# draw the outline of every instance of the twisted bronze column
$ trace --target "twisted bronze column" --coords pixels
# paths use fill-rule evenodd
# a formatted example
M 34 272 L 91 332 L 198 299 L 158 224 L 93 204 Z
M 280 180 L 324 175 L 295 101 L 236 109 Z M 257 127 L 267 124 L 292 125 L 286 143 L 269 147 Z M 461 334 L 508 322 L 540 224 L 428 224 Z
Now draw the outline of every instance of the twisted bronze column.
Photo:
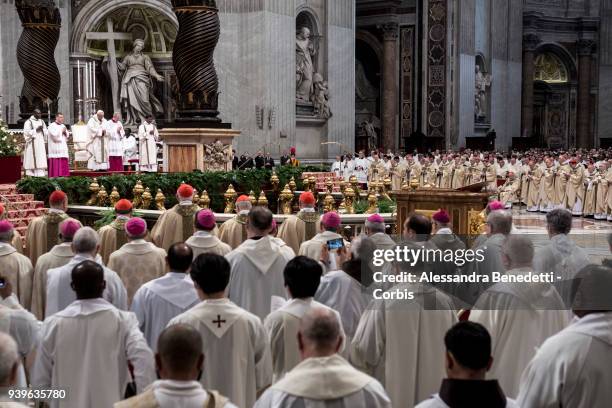
M 24 120 L 30 117 L 34 109 L 40 109 L 45 117 L 49 111 L 54 115 L 57 111 L 58 96 L 61 83 L 61 77 L 55 61 L 54 52 L 60 36 L 61 18 L 60 13 L 53 0 L 16 0 L 17 12 L 24 28 L 17 45 L 17 60 L 24 77 L 24 82 L 20 98 L 20 117 Z M 52 101 L 48 107 L 47 100 Z
M 179 27 L 173 50 L 173 63 L 177 78 L 179 91 L 176 96 L 178 104 L 177 121 L 194 122 L 220 122 L 218 108 L 218 80 L 213 59 L 214 51 L 220 37 L 220 23 L 215 0 L 172 0 L 173 8 L 178 20 Z

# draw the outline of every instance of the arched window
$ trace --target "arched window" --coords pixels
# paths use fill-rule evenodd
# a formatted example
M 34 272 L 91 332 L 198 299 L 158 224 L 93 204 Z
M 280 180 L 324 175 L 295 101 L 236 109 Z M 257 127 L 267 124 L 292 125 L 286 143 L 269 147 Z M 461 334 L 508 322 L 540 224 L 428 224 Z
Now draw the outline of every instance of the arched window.
M 542 81 L 548 83 L 567 83 L 569 77 L 567 69 L 564 63 L 553 53 L 548 52 L 546 53 L 540 54 L 536 57 L 534 65 L 535 65 L 534 80 Z

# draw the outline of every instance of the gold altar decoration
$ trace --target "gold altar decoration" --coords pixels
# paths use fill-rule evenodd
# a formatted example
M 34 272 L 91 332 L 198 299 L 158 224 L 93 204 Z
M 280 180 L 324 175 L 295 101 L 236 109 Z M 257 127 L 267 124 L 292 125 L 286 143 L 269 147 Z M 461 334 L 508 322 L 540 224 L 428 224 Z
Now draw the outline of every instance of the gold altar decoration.
M 288 215 L 292 214 L 292 203 L 294 195 L 290 188 L 288 183 L 281 192 L 279 196 L 281 210 L 282 214 Z
M 353 214 L 355 213 L 354 206 L 354 201 L 356 194 L 352 187 L 351 188 L 350 186 L 345 189 L 344 198 L 345 213 L 348 214 Z
M 208 171 L 226 171 L 226 163 L 231 162 L 232 145 L 227 144 L 223 144 L 219 139 L 214 142 L 209 144 L 204 144 L 204 168 Z
M 340 191 L 343 195 L 345 190 L 346 189 L 347 183 L 345 180 L 341 180 L 339 184 L 340 190 Z
M 276 193 L 278 191 L 280 180 L 276 173 L 274 167 L 272 170 L 272 174 L 270 180 L 271 183 L 273 187 L 273 189 Z
M 97 195 L 97 206 L 102 207 L 106 206 L 108 199 L 108 194 L 104 186 L 105 185 L 101 185 L 99 191 Z
M 257 199 L 253 190 L 252 189 L 249 193 L 248 197 L 250 202 L 252 206 L 256 206 L 257 204 Z
M 313 176 L 315 175 L 312 175 L 308 177 L 308 191 L 310 191 L 314 193 L 316 190 L 316 178 Z
M 165 197 L 161 189 L 157 188 L 157 193 L 155 197 L 156 209 L 160 211 L 164 211 L 165 209 Z
M 323 208 L 324 212 L 327 212 L 334 211 L 335 201 L 334 197 L 329 193 L 325 195 L 323 202 Z
M 109 196 L 110 200 L 110 205 L 114 208 L 116 204 L 120 199 L 120 195 L 115 185 L 114 187 L 113 185 L 111 193 Z
M 486 221 L 485 210 L 479 211 L 469 210 L 468 215 L 469 235 L 479 235 L 485 233 L 486 229 Z
M 132 190 L 134 199 L 132 201 L 133 208 L 140 208 L 142 204 L 142 195 L 144 192 L 144 188 L 141 180 L 137 180 L 136 184 Z
M 355 175 L 351 175 L 349 179 L 349 182 L 355 195 L 359 196 L 360 191 L 359 187 L 359 183 L 357 178 Z
M 418 189 L 420 184 L 418 180 L 419 179 L 413 178 L 410 182 L 410 187 L 411 187 L 413 191 Z
M 327 179 L 326 177 L 325 185 L 327 194 L 331 194 L 333 191 L 333 183 L 330 177 L 328 177 Z
M 406 176 L 402 179 L 402 183 L 400 189 L 402 191 L 409 191 L 411 187 L 410 188 L 410 184 Z
M 257 201 L 257 205 L 267 208 L 269 203 L 267 198 L 263 190 L 262 190 Z
M 198 205 L 203 209 L 209 209 L 210 207 L 211 200 L 207 192 L 207 190 L 203 190 L 201 195 L 200 196 L 199 202 Z
M 94 178 L 92 182 L 90 183 L 89 190 L 91 193 L 90 199 L 87 201 L 86 205 L 90 206 L 94 206 L 98 200 L 97 195 L 98 197 L 98 192 L 100 191 L 100 187 L 98 183 L 97 178 Z
M 296 186 L 295 178 L 292 176 L 288 185 L 289 188 L 292 193 L 296 190 L 297 184 Z
M 368 194 L 368 207 L 366 211 L 364 212 L 367 214 L 374 214 L 378 212 L 378 199 L 376 193 L 372 191 Z
M 192 203 L 196 205 L 198 205 L 200 197 L 199 196 L 197 189 L 194 188 L 194 192 L 192 198 Z
M 149 187 L 146 187 L 144 192 L 142 196 L 142 209 L 149 209 L 153 198 Z
M 225 193 L 224 192 L 225 206 L 224 213 L 233 213 L 235 208 L 235 202 L 237 195 L 232 184 L 230 184 L 227 189 Z

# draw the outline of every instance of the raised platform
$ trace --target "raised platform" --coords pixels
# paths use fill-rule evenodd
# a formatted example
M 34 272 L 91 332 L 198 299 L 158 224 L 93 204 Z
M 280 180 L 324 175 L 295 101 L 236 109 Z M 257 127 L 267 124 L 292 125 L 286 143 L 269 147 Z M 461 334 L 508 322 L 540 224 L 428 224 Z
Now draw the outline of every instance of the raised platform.
M 118 175 L 130 175 L 140 173 L 136 171 L 102 171 L 80 170 L 71 170 L 70 176 L 79 177 L 90 177 L 90 178 L 107 176 Z

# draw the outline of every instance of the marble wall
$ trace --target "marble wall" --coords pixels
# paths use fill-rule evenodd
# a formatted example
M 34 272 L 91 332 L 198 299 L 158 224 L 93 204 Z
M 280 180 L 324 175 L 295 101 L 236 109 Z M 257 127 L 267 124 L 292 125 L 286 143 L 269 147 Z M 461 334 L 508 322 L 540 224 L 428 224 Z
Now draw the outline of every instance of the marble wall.
M 596 136 L 600 138 L 612 138 L 612 0 L 601 0 L 602 4 L 600 25 L 599 48 L 600 57 L 599 58 L 599 78 L 598 101 L 598 124 Z

